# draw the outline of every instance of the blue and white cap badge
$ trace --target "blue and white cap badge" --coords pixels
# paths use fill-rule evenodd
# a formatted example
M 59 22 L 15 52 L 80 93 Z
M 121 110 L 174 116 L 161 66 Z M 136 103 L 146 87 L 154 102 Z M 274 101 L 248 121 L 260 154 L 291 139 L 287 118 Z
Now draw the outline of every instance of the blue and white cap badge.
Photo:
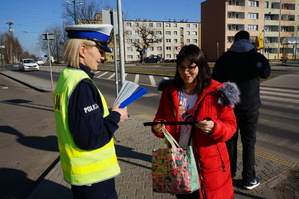
M 112 30 L 113 26 L 109 24 L 82 24 L 80 25 L 70 25 L 66 26 L 65 30 L 68 32 L 68 37 L 71 38 L 78 38 L 91 40 L 95 42 L 100 46 L 107 52 L 112 52 L 112 50 L 108 47 L 110 35 Z

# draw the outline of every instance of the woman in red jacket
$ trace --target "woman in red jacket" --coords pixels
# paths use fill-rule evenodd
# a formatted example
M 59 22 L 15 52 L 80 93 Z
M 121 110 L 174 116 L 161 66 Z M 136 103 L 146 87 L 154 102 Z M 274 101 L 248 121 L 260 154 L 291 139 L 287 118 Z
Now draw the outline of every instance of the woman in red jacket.
M 175 196 L 179 199 L 196 198 L 230 199 L 234 197 L 234 191 L 230 171 L 229 158 L 225 142 L 230 139 L 236 130 L 236 120 L 233 109 L 235 104 L 239 102 L 239 92 L 235 84 L 228 82 L 223 84 L 211 79 L 211 72 L 203 53 L 197 46 L 193 45 L 183 46 L 177 58 L 177 66 L 174 80 L 160 83 L 159 88 L 162 92 L 159 106 L 155 117 L 154 122 L 187 121 L 199 121 L 195 126 L 189 125 L 172 125 L 156 124 L 152 129 L 154 134 L 158 137 L 164 137 L 162 133 L 162 127 L 165 127 L 179 143 L 181 147 L 187 146 L 192 131 L 191 145 L 193 146 L 195 157 L 199 163 L 201 189 L 191 194 L 179 194 Z

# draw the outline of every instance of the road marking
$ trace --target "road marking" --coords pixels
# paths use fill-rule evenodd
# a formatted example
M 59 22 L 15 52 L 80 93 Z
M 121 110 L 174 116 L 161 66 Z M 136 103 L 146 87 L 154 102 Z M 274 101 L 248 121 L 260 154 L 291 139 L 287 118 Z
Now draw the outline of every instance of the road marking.
M 155 80 L 153 76 L 154 75 L 149 75 L 149 79 L 152 86 L 155 86 L 156 84 Z
M 115 73 L 114 73 L 109 77 L 106 79 L 112 79 L 115 75 Z
M 139 76 L 141 75 L 137 74 L 135 76 L 134 83 L 138 83 L 139 81 Z
M 271 91 L 281 92 L 290 93 L 295 93 L 299 94 L 299 90 L 293 90 L 289 89 L 285 90 L 287 89 L 275 88 L 265 87 L 261 87 L 261 90 L 266 91 L 264 90 Z
M 297 99 L 292 99 L 284 97 L 279 97 L 267 96 L 261 95 L 261 99 L 266 99 L 275 101 L 284 102 L 288 102 L 295 103 L 299 104 L 299 100 Z
M 272 154 L 269 153 L 258 149 L 255 149 L 255 155 L 259 157 L 273 162 L 281 165 L 284 166 L 291 168 L 295 168 L 295 167 L 299 166 L 299 163 L 298 163 L 294 161 L 289 160 L 285 158 L 280 157 L 276 155 Z M 240 143 L 238 143 L 238 150 L 242 151 L 242 144 Z
M 103 76 L 109 72 L 104 72 L 104 73 L 96 77 L 99 78 Z

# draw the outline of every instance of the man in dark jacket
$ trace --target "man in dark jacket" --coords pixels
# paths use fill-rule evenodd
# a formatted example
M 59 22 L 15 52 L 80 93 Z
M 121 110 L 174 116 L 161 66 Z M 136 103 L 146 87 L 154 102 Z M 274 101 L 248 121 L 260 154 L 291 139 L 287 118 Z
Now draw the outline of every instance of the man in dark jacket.
M 213 79 L 222 82 L 230 81 L 236 83 L 240 91 L 240 103 L 235 108 L 235 114 L 237 118 L 238 130 L 231 139 L 226 142 L 230 157 L 232 177 L 236 176 L 237 154 L 237 149 L 238 131 L 240 132 L 243 149 L 242 160 L 243 158 L 243 167 L 242 176 L 244 183 L 244 189 L 252 189 L 256 187 L 260 184 L 260 180 L 255 173 L 255 151 L 256 135 L 259 112 L 259 109 L 261 105 L 260 94 L 260 78 L 266 78 L 270 76 L 271 70 L 268 60 L 262 55 L 256 51 L 254 46 L 249 42 L 250 34 L 246 31 L 239 31 L 234 38 L 234 42 L 229 50 L 222 55 L 216 62 L 213 72 Z

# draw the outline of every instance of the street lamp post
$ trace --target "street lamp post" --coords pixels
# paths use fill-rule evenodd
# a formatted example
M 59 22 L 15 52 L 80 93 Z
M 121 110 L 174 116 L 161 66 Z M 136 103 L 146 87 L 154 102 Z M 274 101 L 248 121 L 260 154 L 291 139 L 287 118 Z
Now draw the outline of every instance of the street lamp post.
M 82 0 L 81 2 L 80 0 L 78 4 L 77 5 L 76 0 L 72 0 L 72 3 L 71 3 L 68 1 L 65 2 L 69 5 L 72 5 L 73 3 L 74 20 L 75 24 L 78 24 L 77 16 L 76 9 L 77 6 L 83 4 Z
M 47 40 L 48 48 L 48 59 L 50 70 L 51 87 L 53 90 L 53 81 L 52 68 L 51 61 L 52 63 L 51 57 L 49 44 L 49 40 L 54 40 L 54 34 L 51 34 L 47 33 L 42 35 L 43 40 Z

